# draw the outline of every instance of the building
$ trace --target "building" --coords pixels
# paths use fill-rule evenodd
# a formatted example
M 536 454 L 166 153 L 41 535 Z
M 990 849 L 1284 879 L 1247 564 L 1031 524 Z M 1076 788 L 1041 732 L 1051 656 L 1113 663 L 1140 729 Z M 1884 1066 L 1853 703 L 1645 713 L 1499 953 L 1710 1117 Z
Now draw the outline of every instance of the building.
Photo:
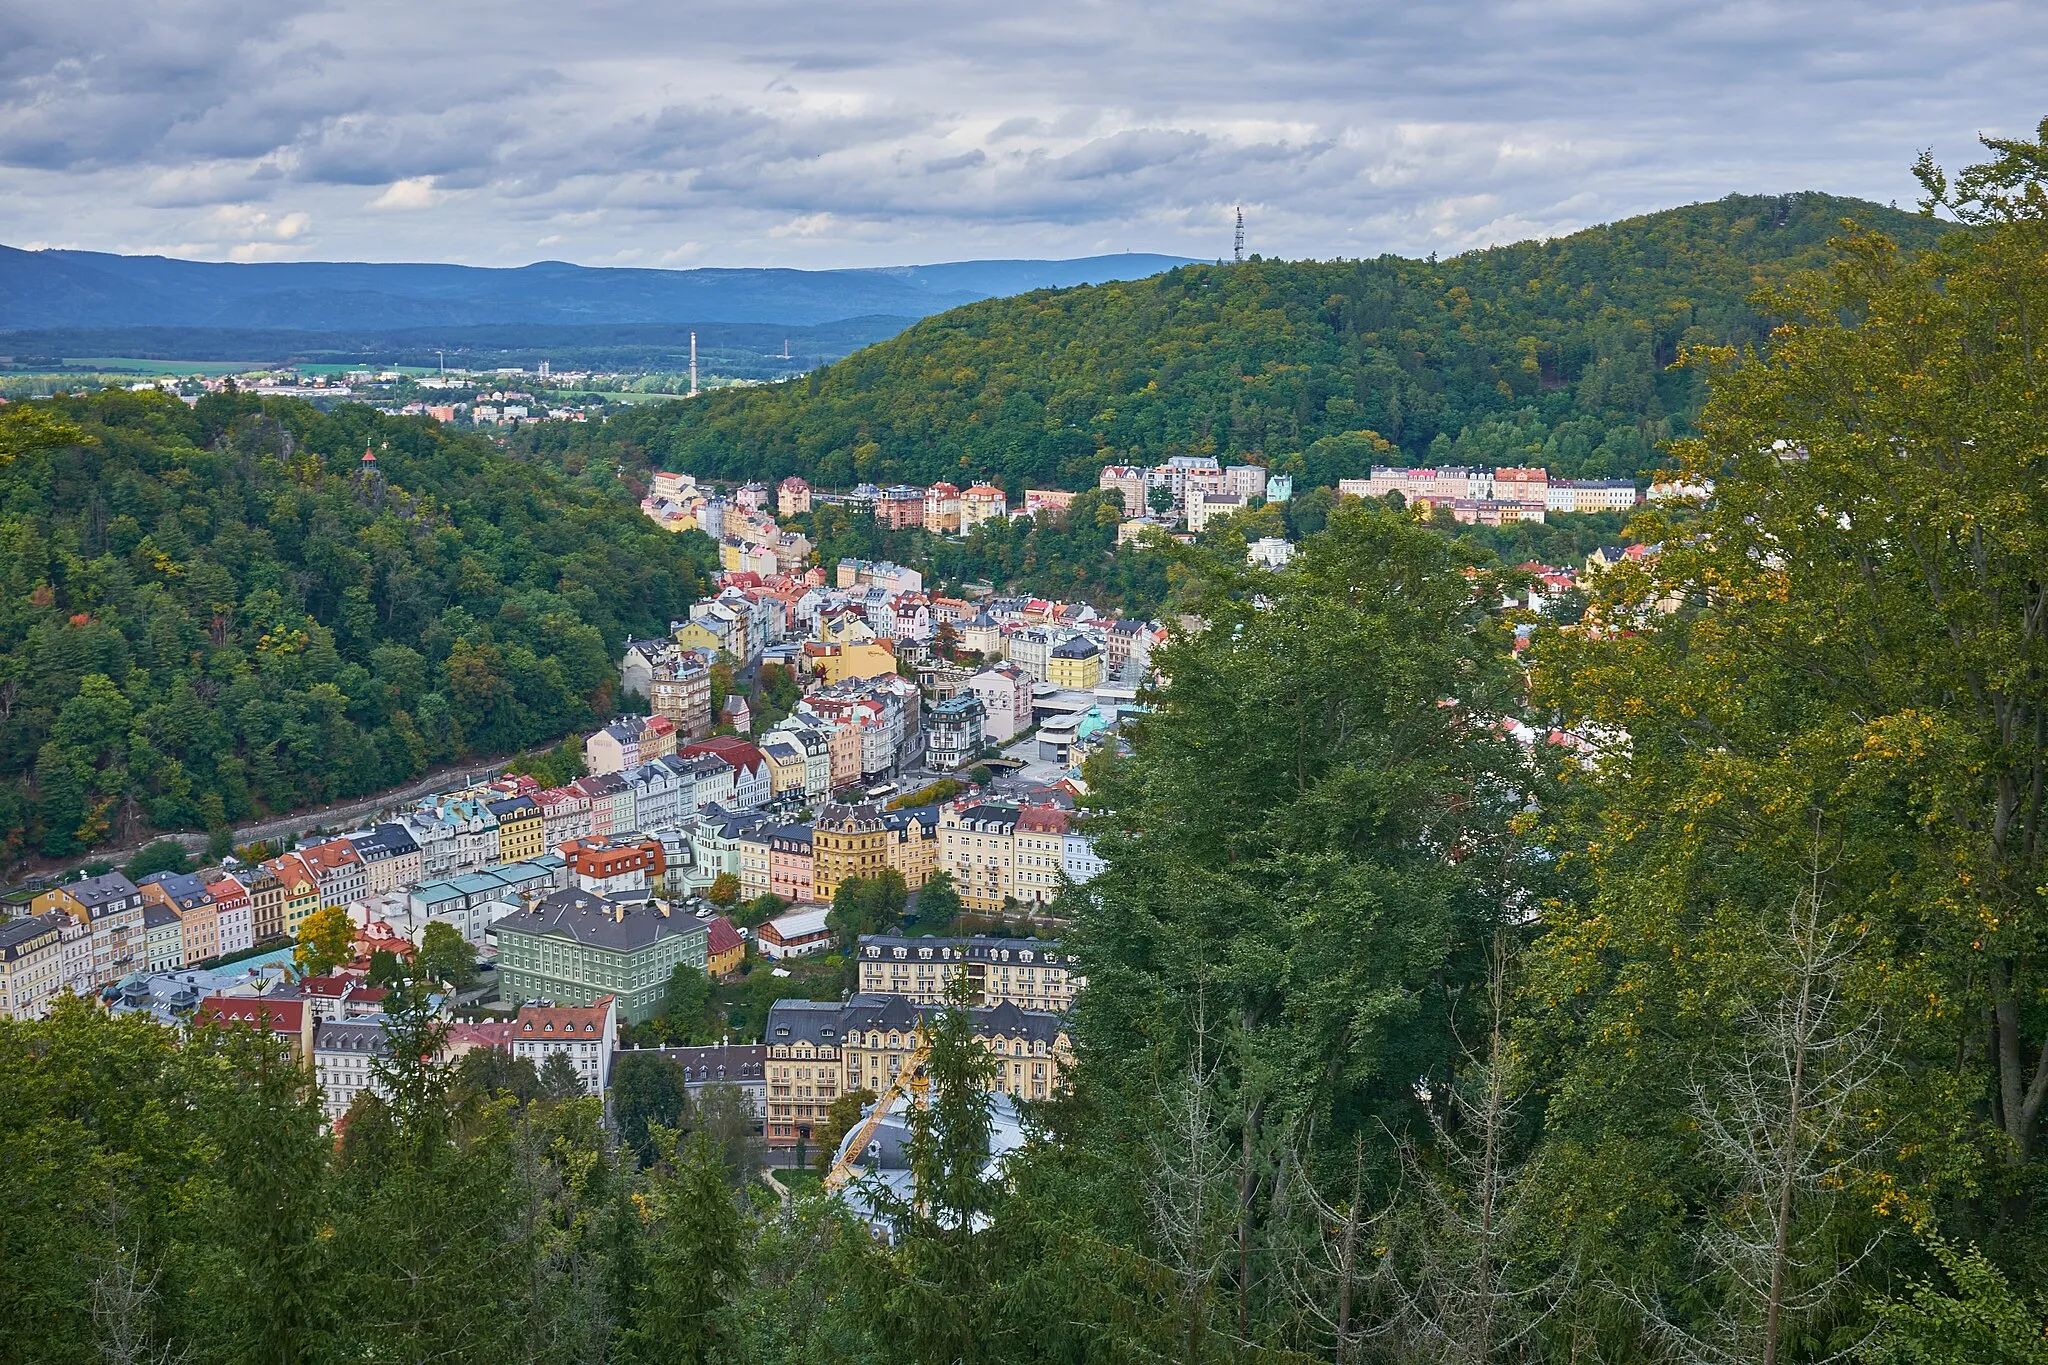
M 845 881 L 877 877 L 888 867 L 888 845 L 892 837 L 878 806 L 832 804 L 822 810 L 812 828 L 812 875 L 815 900 L 830 903 L 841 885 Z
M 714 978 L 721 978 L 738 971 L 743 964 L 745 951 L 745 941 L 738 929 L 722 916 L 714 916 L 706 922 L 707 933 L 706 948 L 706 974 Z
M 1092 836 L 1073 831 L 1070 827 L 1063 840 L 1062 852 L 1065 874 L 1068 881 L 1078 885 L 1086 883 L 1106 869 L 1106 862 L 1097 854 Z
M 79 946 L 70 957 L 71 969 L 64 984 L 83 996 L 140 968 L 146 961 L 147 952 L 143 911 L 146 900 L 135 885 L 119 873 L 107 873 L 40 892 L 31 901 L 31 914 L 64 913 L 84 932 L 73 939 Z
M 0 922 L 0 1018 L 21 1019 L 42 1017 L 61 985 L 63 933 L 74 921 L 60 911 L 46 911 Z
M 649 682 L 649 700 L 653 713 L 667 719 L 684 739 L 700 738 L 712 731 L 709 667 L 679 652 L 677 657 L 656 667 Z
M 886 850 L 888 864 L 903 876 L 907 888 L 914 890 L 923 886 L 937 867 L 937 827 L 939 815 L 937 806 L 924 806 L 903 810 L 885 811 L 882 817 L 890 835 Z
M 926 488 L 922 524 L 927 530 L 944 533 L 958 533 L 961 528 L 961 501 L 959 489 L 951 483 L 939 482 Z
M 860 994 L 901 996 L 924 1005 L 944 1004 L 947 987 L 956 975 L 966 974 L 976 1006 L 1009 1002 L 1025 1010 L 1062 1012 L 1069 1008 L 1085 980 L 1059 942 L 980 936 L 953 938 L 862 935 L 856 948 Z
M 747 735 L 752 729 L 751 711 L 746 698 L 735 692 L 725 697 L 719 716 L 719 726 L 728 728 L 736 735 Z
M 268 865 L 258 865 L 239 877 L 250 893 L 253 931 L 258 942 L 274 941 L 284 936 L 284 883 Z
M 185 965 L 182 922 L 176 911 L 164 903 L 150 902 L 145 906 L 144 919 L 147 960 L 146 972 L 157 973 L 178 970 Z
M 1014 896 L 1014 837 L 1020 810 L 1016 805 L 990 802 L 972 805 L 942 807 L 939 825 L 939 868 L 951 873 L 966 909 L 995 912 Z
M 913 1060 L 933 1009 L 899 996 L 857 994 L 844 1003 L 782 1000 L 771 1006 L 766 1036 L 767 1142 L 771 1148 L 786 1149 L 807 1141 L 837 1096 L 851 1090 L 885 1091 Z M 1058 1015 L 1002 1004 L 972 1010 L 973 1032 L 998 1063 L 991 1077 L 991 1089 L 1001 1094 L 1039 1099 L 1051 1097 L 1072 1060 L 1071 1042 Z
M 984 745 L 983 705 L 979 695 L 969 691 L 933 706 L 929 719 L 926 742 L 926 764 L 937 771 L 953 771 L 969 764 Z
M 1020 667 L 1007 662 L 979 672 L 968 679 L 967 688 L 982 703 L 981 743 L 1005 745 L 1032 725 L 1032 680 Z
M 756 942 L 763 956 L 777 960 L 806 956 L 822 951 L 831 944 L 832 932 L 827 923 L 829 906 L 814 905 L 795 910 L 767 922 L 756 931 Z
M 1256 499 L 1265 499 L 1267 495 L 1268 474 L 1264 467 L 1255 465 L 1233 465 L 1225 468 L 1223 491 L 1238 497 L 1247 505 Z
M 346 906 L 367 896 L 367 869 L 351 840 L 338 838 L 298 849 L 296 855 L 317 886 L 319 904 Z
M 179 919 L 182 959 L 172 967 L 188 966 L 217 957 L 221 954 L 217 913 L 213 897 L 204 878 L 193 874 L 159 873 L 144 877 L 138 889 L 150 905 L 169 910 Z M 153 938 L 151 948 L 151 961 L 162 938 Z M 146 933 L 150 917 L 145 913 Z M 150 970 L 169 970 L 152 966 Z
M 1212 523 L 1243 511 L 1246 505 L 1245 499 L 1235 494 L 1194 489 L 1189 492 L 1186 508 L 1186 524 L 1190 533 L 1199 534 L 1208 529 Z
M 536 791 L 531 798 L 542 813 L 544 846 L 553 850 L 569 840 L 588 838 L 593 834 L 590 798 L 574 784 Z
M 373 897 L 404 890 L 420 881 L 425 876 L 421 849 L 405 825 L 394 823 L 382 823 L 367 831 L 359 831 L 349 836 L 364 867 L 366 895 Z
M 782 480 L 777 488 L 777 511 L 780 516 L 786 518 L 806 514 L 812 510 L 812 488 L 803 478 L 791 476 Z
M 322 1112 L 331 1127 L 347 1114 L 358 1093 L 366 1090 L 388 1099 L 390 1091 L 378 1071 L 377 1062 L 389 1056 L 389 1041 L 381 1016 L 369 1018 L 331 1018 L 314 1022 L 311 1038 L 314 1075 L 320 1091 Z
M 898 530 L 924 526 L 926 489 L 905 485 L 896 485 L 882 490 L 875 506 L 875 516 L 878 525 L 885 529 Z
M 1561 513 L 1586 513 L 1633 510 L 1640 498 L 1634 480 L 1558 480 L 1547 485 L 1545 506 L 1549 511 Z
M 627 717 L 591 733 L 585 740 L 585 766 L 591 776 L 614 773 L 639 764 L 639 745 L 641 726 L 637 718 Z
M 1146 472 L 1142 467 L 1112 465 L 1103 467 L 1098 476 L 1098 487 L 1119 493 L 1126 517 L 1142 517 L 1149 511 Z
M 563 1054 L 574 1068 L 585 1093 L 602 1098 L 608 1090 L 619 1019 L 617 1001 L 610 995 L 605 995 L 584 1006 L 529 1004 L 521 1007 L 510 1036 L 513 1057 L 525 1059 L 541 1070 L 553 1054 Z
M 1103 653 L 1095 642 L 1087 637 L 1078 635 L 1053 647 L 1049 654 L 1047 680 L 1056 688 L 1091 691 L 1103 681 Z
M 616 1052 L 613 1059 L 613 1070 L 624 1057 L 635 1054 L 656 1055 L 675 1062 L 682 1068 L 686 1090 L 693 1102 L 711 1086 L 727 1085 L 739 1088 L 759 1122 L 764 1121 L 767 1113 L 766 1065 L 768 1050 L 764 1044 L 715 1046 L 636 1048 Z
M 592 1005 L 602 996 L 615 996 L 619 1014 L 626 1022 L 639 1023 L 664 1009 L 667 982 L 674 967 L 683 962 L 703 971 L 706 964 L 706 930 L 703 922 L 677 914 L 666 901 L 611 898 L 572 888 L 544 897 L 527 909 L 500 918 L 491 929 L 497 940 L 501 997 L 508 1000 L 551 999 L 563 1004 Z
M 983 483 L 974 485 L 960 493 L 960 529 L 962 533 L 970 532 L 977 526 L 989 521 L 1005 519 L 1008 514 L 1007 498 L 1002 489 Z
M 788 824 L 769 827 L 770 875 L 770 892 L 786 902 L 796 904 L 815 901 L 813 834 L 810 825 Z
M 750 901 L 772 891 L 772 824 L 764 822 L 751 826 L 738 836 L 740 899 Z
M 769 1013 L 765 1036 L 766 1105 L 765 1135 L 769 1148 L 789 1148 L 806 1140 L 842 1090 L 845 1071 L 841 1052 L 842 1004 L 788 999 L 774 1002 Z
M 1282 503 L 1290 501 L 1293 489 L 1293 476 L 1289 474 L 1269 474 L 1266 481 L 1265 499 L 1270 503 Z
M 359 1018 L 382 1013 L 388 994 L 386 989 L 369 985 L 366 979 L 357 975 L 330 975 L 301 978 L 295 985 L 297 996 L 306 1002 L 316 1025 L 323 1021 Z
M 499 840 L 498 862 L 517 862 L 539 857 L 547 851 L 544 814 L 538 804 L 524 795 L 487 803 L 488 808 L 497 821 Z
M 1055 806 L 1025 806 L 1019 813 L 1013 837 L 1013 893 L 1016 900 L 1028 904 L 1046 904 L 1056 899 L 1061 889 L 1065 863 L 1064 839 L 1069 827 L 1067 813 Z
M 575 888 L 594 895 L 625 897 L 635 892 L 644 892 L 665 873 L 665 852 L 660 842 L 650 837 L 631 843 L 600 840 L 571 841 L 561 849 L 570 883 Z
M 295 997 L 213 994 L 201 1001 L 195 1014 L 195 1023 L 220 1027 L 247 1027 L 268 1033 L 286 1043 L 295 1058 L 303 1062 L 309 1060 L 314 1017 L 306 1001 Z
M 677 759 L 695 759 L 708 756 L 717 756 L 733 768 L 733 786 L 727 805 L 729 809 L 744 811 L 757 809 L 768 804 L 775 792 L 771 766 L 761 747 L 738 736 L 714 736 L 688 744 L 678 752 Z
M 244 952 L 255 945 L 252 901 L 247 887 L 241 878 L 217 869 L 210 869 L 200 873 L 214 902 L 220 954 L 224 956 Z
M 295 938 L 301 923 L 321 905 L 317 883 L 299 857 L 294 854 L 285 854 L 262 865 L 276 880 L 280 889 L 278 910 L 281 917 L 281 936 Z

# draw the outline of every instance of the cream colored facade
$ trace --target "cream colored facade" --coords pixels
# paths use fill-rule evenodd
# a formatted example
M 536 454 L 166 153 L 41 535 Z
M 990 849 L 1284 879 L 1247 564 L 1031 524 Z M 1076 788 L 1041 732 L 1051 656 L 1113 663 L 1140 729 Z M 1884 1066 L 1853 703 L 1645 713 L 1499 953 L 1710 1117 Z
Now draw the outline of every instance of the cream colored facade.
M 985 937 L 945 938 L 874 935 L 861 937 L 856 948 L 859 993 L 898 996 L 926 1005 L 942 1004 L 952 978 L 965 972 L 977 1007 L 1008 1003 L 1028 1011 L 1065 1012 L 1085 981 L 1059 941 Z
M 971 910 L 996 911 L 1015 895 L 1014 836 L 1019 811 L 1013 806 L 987 804 L 941 811 L 938 866 L 952 874 L 964 905 Z
M 888 849 L 893 837 L 880 811 L 872 806 L 834 806 L 826 807 L 813 825 L 812 838 L 814 898 L 829 905 L 842 882 L 877 876 L 889 866 Z

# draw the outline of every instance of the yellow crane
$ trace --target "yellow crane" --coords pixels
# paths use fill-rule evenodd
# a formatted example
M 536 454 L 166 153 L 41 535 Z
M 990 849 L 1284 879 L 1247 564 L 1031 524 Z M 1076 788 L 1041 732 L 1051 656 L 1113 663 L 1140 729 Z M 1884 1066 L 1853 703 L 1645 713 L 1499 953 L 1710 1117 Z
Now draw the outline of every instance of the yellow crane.
M 906 1063 L 879 1098 L 856 1130 L 851 1142 L 842 1145 L 842 1154 L 836 1157 L 824 1180 L 824 1187 L 829 1190 L 837 1189 L 852 1178 L 855 1165 L 864 1155 L 881 1121 L 899 1096 L 908 1093 L 920 1107 L 926 1103 L 928 1080 L 925 1070 L 930 1051 L 930 1039 L 921 1026 L 917 1031 L 915 1047 Z

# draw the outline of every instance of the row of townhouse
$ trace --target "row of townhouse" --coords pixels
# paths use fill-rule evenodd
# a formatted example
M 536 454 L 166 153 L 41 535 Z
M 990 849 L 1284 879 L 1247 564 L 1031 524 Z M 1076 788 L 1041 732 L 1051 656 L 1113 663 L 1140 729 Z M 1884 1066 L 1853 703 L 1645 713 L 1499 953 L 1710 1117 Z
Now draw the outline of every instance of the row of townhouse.
M 1021 806 L 1007 802 L 977 801 L 941 806 L 938 824 L 937 867 L 951 874 L 967 909 L 996 912 L 1011 903 L 1031 905 L 1050 903 L 1066 883 L 1085 883 L 1102 869 L 1090 836 L 1072 829 L 1072 816 L 1055 806 Z
M 1188 520 L 1191 532 L 1201 529 L 1192 522 L 1196 507 L 1208 496 L 1227 501 L 1238 510 L 1255 499 L 1286 502 L 1292 491 L 1291 476 L 1271 475 L 1264 467 L 1255 465 L 1222 466 L 1214 456 L 1175 456 L 1156 466 L 1109 465 L 1098 473 L 1098 487 L 1119 493 L 1127 517 L 1138 518 L 1154 512 Z
M 843 1003 L 784 999 L 771 1006 L 764 1043 L 767 1096 L 766 1139 L 770 1148 L 789 1148 L 808 1141 L 839 1095 L 865 1089 L 879 1094 L 891 1086 L 916 1054 L 934 1008 L 903 995 L 856 994 Z M 1060 1014 L 1025 1010 L 1010 1002 L 972 1009 L 973 1033 L 991 1058 L 990 1088 L 998 1093 L 1037 1100 L 1052 1097 L 1072 1059 L 1072 1044 Z
M 1545 467 L 1372 467 L 1368 478 L 1339 480 L 1338 495 L 1376 498 L 1399 493 L 1408 505 L 1427 509 L 1445 507 L 1461 523 L 1500 525 L 1518 521 L 1543 522 L 1548 514 L 1628 511 L 1641 500 L 1634 480 L 1552 479 Z

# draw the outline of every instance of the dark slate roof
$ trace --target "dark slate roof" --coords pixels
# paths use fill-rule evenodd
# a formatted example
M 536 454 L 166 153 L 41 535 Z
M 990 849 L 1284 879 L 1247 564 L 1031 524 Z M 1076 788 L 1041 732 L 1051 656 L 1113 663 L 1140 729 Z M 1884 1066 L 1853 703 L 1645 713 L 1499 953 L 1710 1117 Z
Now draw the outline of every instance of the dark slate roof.
M 502 821 L 508 817 L 525 817 L 538 814 L 539 807 L 528 797 L 520 796 L 486 803 L 491 813 Z
M 165 872 L 151 875 L 144 878 L 141 885 L 153 885 L 160 888 L 180 909 L 191 909 L 212 900 L 211 894 L 204 880 L 197 875 Z
M 376 1056 L 389 1055 L 389 1041 L 380 1019 L 351 1019 L 319 1022 L 315 1025 L 313 1047 L 315 1052 L 345 1052 Z
M 60 911 L 52 911 L 41 914 L 0 921 L 0 958 L 16 954 L 23 945 L 47 934 L 61 931 L 64 925 L 71 922 L 71 917 Z
M 1071 956 L 1063 954 L 1060 940 L 1041 940 L 988 936 L 954 937 L 887 935 L 861 935 L 856 950 L 862 960 L 894 960 L 893 949 L 900 947 L 907 950 L 907 960 L 916 960 L 919 950 L 931 949 L 932 960 L 955 961 L 997 962 L 1006 965 L 1071 965 Z M 1022 955 L 1026 953 L 1032 955 L 1028 961 Z
M 1098 656 L 1101 651 L 1093 641 L 1084 636 L 1077 636 L 1055 647 L 1051 652 L 1053 657 L 1072 659 L 1081 659 Z
M 766 1042 L 772 1046 L 804 1042 L 835 1047 L 839 1045 L 843 1007 L 837 1002 L 824 1002 L 783 998 L 771 1004 L 766 1029 Z
M 492 927 L 498 933 L 553 934 L 568 937 L 579 943 L 614 951 L 633 952 L 675 935 L 706 932 L 703 923 L 673 914 L 663 902 L 607 897 L 573 888 L 556 892 L 536 902 L 530 909 L 499 918 Z
M 630 1055 L 657 1055 L 677 1062 L 684 1067 L 686 1083 L 692 1086 L 722 1083 L 761 1083 L 765 1078 L 766 1046 L 757 1044 L 689 1047 L 669 1047 L 614 1050 L 613 1069 L 615 1074 L 619 1062 Z
M 368 859 L 380 859 L 418 851 L 417 842 L 403 825 L 383 822 L 372 830 L 357 836 L 353 840 L 360 855 Z
M 138 888 L 125 875 L 110 872 L 61 887 L 65 892 L 90 910 L 97 909 L 116 899 L 138 896 Z

